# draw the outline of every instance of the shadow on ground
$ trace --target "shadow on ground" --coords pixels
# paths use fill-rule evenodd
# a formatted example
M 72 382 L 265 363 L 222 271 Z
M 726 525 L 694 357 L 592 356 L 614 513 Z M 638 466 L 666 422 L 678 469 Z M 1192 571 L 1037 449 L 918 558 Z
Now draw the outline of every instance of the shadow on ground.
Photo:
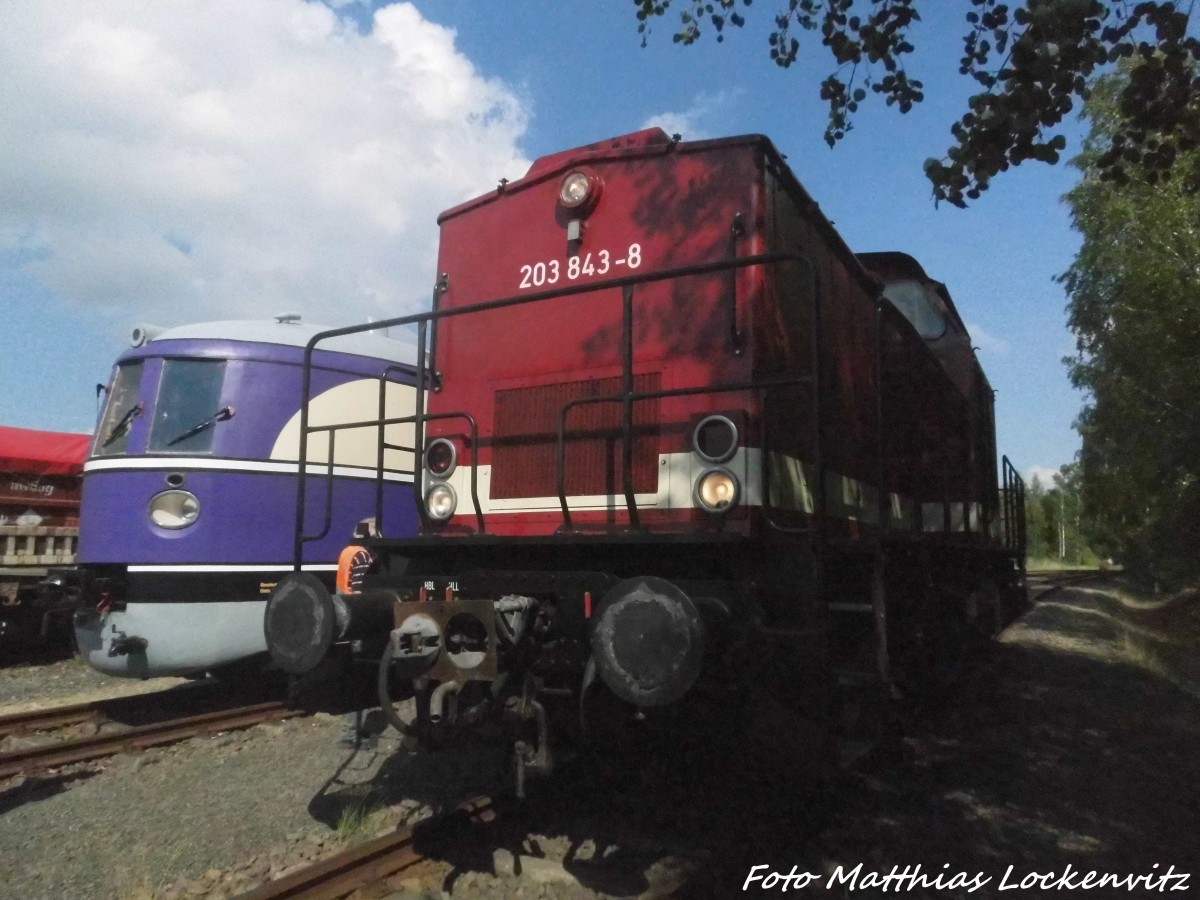
M 1001 878 L 1018 885 L 1030 873 L 1111 873 L 1119 877 L 1183 872 L 1200 878 L 1200 701 L 1130 652 L 1131 623 L 1121 610 L 1088 590 L 1065 590 L 1031 612 L 975 662 L 945 702 L 905 723 L 903 742 L 831 781 L 814 781 L 805 763 L 819 751 L 796 740 L 797 723 L 769 706 L 755 714 L 757 733 L 747 736 L 743 720 L 693 722 L 659 753 L 581 757 L 558 778 L 538 787 L 523 809 L 504 808 L 496 823 L 483 829 L 465 823 L 427 838 L 431 855 L 454 866 L 448 890 L 464 872 L 492 872 L 497 849 L 528 859 L 552 858 L 583 887 L 614 896 L 710 898 L 777 893 L 756 883 L 742 892 L 749 871 L 815 873 L 810 886 L 787 891 L 792 897 L 1062 897 L 1063 890 L 1028 888 L 1000 892 Z M 396 754 L 366 784 L 340 785 L 336 776 L 310 805 L 312 815 L 334 828 L 355 804 L 388 803 L 404 796 L 442 811 L 477 793 L 491 793 L 505 780 L 506 754 L 495 746 L 439 754 Z M 894 866 L 946 881 L 958 873 L 977 890 L 908 884 L 871 888 L 868 873 L 891 873 Z M 1091 898 L 1144 893 L 1112 888 L 1070 891 Z M 662 859 L 674 859 L 678 874 L 656 882 L 653 870 Z M 530 846 L 531 829 L 542 840 L 558 847 Z
M 814 841 L 794 840 L 795 829 L 782 829 L 767 842 L 730 851 L 715 882 L 739 892 L 751 865 L 766 864 L 787 874 L 794 866 L 824 876 L 799 896 L 842 896 L 849 882 L 829 884 L 828 876 L 840 865 L 846 874 L 862 863 L 861 875 L 919 865 L 928 878 L 961 872 L 991 879 L 975 892 L 917 888 L 902 892 L 909 897 L 1063 896 L 1062 890 L 1033 888 L 1000 892 L 1001 879 L 1012 865 L 1009 885 L 1032 873 L 1096 871 L 1120 876 L 1183 872 L 1200 878 L 1200 753 L 1200 701 L 1159 674 L 1126 661 L 1127 630 L 1120 615 L 1080 593 L 1068 591 L 1030 613 L 976 665 L 943 707 L 907 725 L 904 760 L 876 759 L 837 785 L 829 823 Z M 1090 897 L 1129 896 L 1130 891 L 1111 887 L 1080 891 Z M 722 896 L 717 888 L 693 884 L 687 896 Z M 897 887 L 887 891 L 855 889 L 849 897 L 894 896 Z

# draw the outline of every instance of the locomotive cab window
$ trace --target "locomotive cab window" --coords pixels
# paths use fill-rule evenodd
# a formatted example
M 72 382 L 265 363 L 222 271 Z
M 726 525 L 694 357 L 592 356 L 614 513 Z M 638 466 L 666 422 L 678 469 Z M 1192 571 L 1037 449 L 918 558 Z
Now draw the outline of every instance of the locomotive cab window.
M 149 449 L 153 451 L 168 452 L 206 453 L 211 451 L 215 433 L 225 417 L 220 401 L 225 369 L 225 361 L 168 359 L 164 363 L 153 420 Z
M 93 451 L 95 456 L 125 454 L 127 450 L 133 421 L 141 411 L 139 401 L 143 362 L 138 360 L 119 364 L 110 389 L 102 421 L 97 432 L 98 437 Z
M 945 310 L 940 299 L 919 282 L 911 279 L 888 283 L 884 290 L 884 295 L 908 320 L 925 340 L 933 340 L 943 336 L 947 328 Z

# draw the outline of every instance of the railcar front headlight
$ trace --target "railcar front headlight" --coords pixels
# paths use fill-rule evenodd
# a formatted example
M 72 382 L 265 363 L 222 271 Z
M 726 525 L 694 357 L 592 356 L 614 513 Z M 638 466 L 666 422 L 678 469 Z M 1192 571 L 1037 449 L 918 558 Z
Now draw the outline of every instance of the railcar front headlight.
M 439 482 L 433 484 L 428 490 L 425 497 L 426 509 L 430 519 L 439 522 L 447 521 L 455 512 L 457 501 L 456 494 L 450 485 Z
M 696 481 L 694 496 L 695 502 L 709 513 L 723 513 L 734 507 L 739 499 L 740 487 L 737 479 L 728 469 L 716 468 L 705 471 Z
M 190 492 L 181 490 L 168 490 L 155 495 L 149 503 L 148 514 L 154 524 L 165 529 L 181 529 L 196 523 L 200 513 L 200 504 L 198 498 Z

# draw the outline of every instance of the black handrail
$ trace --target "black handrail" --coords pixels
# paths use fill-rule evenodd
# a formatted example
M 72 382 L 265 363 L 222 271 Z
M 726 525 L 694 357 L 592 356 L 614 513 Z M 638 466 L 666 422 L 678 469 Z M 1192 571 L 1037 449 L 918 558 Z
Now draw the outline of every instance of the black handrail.
M 319 540 L 326 536 L 332 526 L 332 512 L 333 478 L 336 465 L 336 440 L 338 432 L 367 427 L 379 427 L 381 431 L 384 427 L 394 424 L 401 424 L 412 417 L 405 419 L 393 419 L 369 420 L 310 427 L 308 431 L 312 434 L 327 432 L 330 438 L 327 458 L 324 464 L 311 463 L 313 468 L 323 464 L 323 471 L 316 476 L 325 478 L 325 512 L 321 531 L 311 535 L 303 532 L 303 520 L 297 523 L 297 531 L 300 535 L 301 544 Z M 377 468 L 375 480 L 379 486 L 377 494 L 377 510 L 382 493 L 382 485 L 385 473 L 409 474 L 416 476 L 414 472 L 402 468 L 396 469 Z M 413 449 L 400 445 L 386 444 L 387 449 L 406 450 Z M 301 465 L 307 478 L 310 465 L 305 460 Z
M 565 458 L 566 450 L 565 437 L 567 416 L 573 408 L 584 405 L 603 403 L 622 403 L 630 405 L 637 402 L 673 397 L 717 393 L 729 393 L 753 390 L 763 390 L 812 382 L 811 374 L 787 379 L 765 380 L 652 391 L 633 392 L 578 398 L 565 404 L 560 411 L 557 433 L 557 481 L 558 497 L 566 529 L 571 530 L 570 512 L 566 497 Z M 632 486 L 630 483 L 626 496 L 627 504 L 632 503 Z
M 318 537 L 303 534 L 306 497 L 308 435 L 329 430 L 332 449 L 335 431 L 378 424 L 380 431 L 376 500 L 377 526 L 382 531 L 383 448 L 409 449 L 385 443 L 384 425 L 412 423 L 414 427 L 414 497 L 423 525 L 429 522 L 423 498 L 422 481 L 425 422 L 459 417 L 469 423 L 471 431 L 471 498 L 480 533 L 487 529 L 478 494 L 477 469 L 478 431 L 474 418 L 467 412 L 426 413 L 424 407 L 430 376 L 427 371 L 429 329 L 445 318 L 622 288 L 622 393 L 599 397 L 581 398 L 568 402 L 560 411 L 557 439 L 558 497 L 566 530 L 571 528 L 570 512 L 566 499 L 565 438 L 567 416 L 574 407 L 590 403 L 621 402 L 623 409 L 623 492 L 633 528 L 639 527 L 633 484 L 632 458 L 633 406 L 638 401 L 684 395 L 770 389 L 813 381 L 815 494 L 817 517 L 824 514 L 827 504 L 821 436 L 820 357 L 821 316 L 818 275 L 810 257 L 795 252 L 773 252 L 698 264 L 502 298 L 449 309 L 435 308 L 428 312 L 324 331 L 313 336 L 305 346 L 300 433 L 300 451 L 294 555 L 297 569 L 301 565 L 303 544 L 327 534 L 330 526 L 333 456 L 327 461 L 325 475 L 327 479 L 325 528 Z M 799 262 L 805 266 L 813 302 L 812 374 L 793 378 L 644 392 L 633 391 L 633 286 L 781 262 Z M 417 401 L 415 415 L 383 420 L 382 416 L 387 375 L 402 368 L 391 365 L 381 378 L 380 397 L 381 417 L 379 421 L 310 427 L 308 399 L 312 389 L 312 360 L 317 344 L 331 338 L 410 324 L 417 324 Z M 1025 557 L 1024 482 L 1004 456 L 1002 511 L 1005 529 L 1005 548 Z M 764 503 L 769 494 L 769 461 L 763 460 Z M 881 480 L 879 504 L 880 527 L 884 522 Z M 445 291 L 445 275 L 440 278 L 435 293 Z M 733 307 L 736 317 L 736 294 Z
M 623 324 L 622 349 L 623 414 L 622 425 L 622 473 L 623 489 L 630 523 L 635 530 L 640 528 L 640 519 L 633 489 L 633 442 L 632 438 L 634 377 L 633 372 L 633 286 L 625 286 L 623 290 L 622 305 Z
M 312 358 L 318 344 L 332 338 L 395 327 L 417 324 L 417 397 L 416 414 L 412 417 L 415 429 L 415 486 L 420 486 L 420 463 L 424 447 L 424 423 L 429 418 L 423 409 L 429 375 L 426 370 L 428 327 L 444 318 L 495 310 L 553 299 L 563 299 L 601 291 L 775 263 L 798 258 L 796 253 L 765 253 L 732 259 L 725 259 L 518 295 L 447 309 L 442 308 L 364 324 L 331 329 L 313 335 L 305 345 L 302 379 L 302 396 L 296 515 L 294 550 L 294 567 L 299 571 L 304 543 L 303 526 L 306 502 L 305 482 L 308 434 L 316 430 L 309 427 L 309 401 L 312 385 Z M 414 497 L 422 523 L 427 527 L 428 520 L 421 489 L 414 489 Z
M 1004 522 L 1004 547 L 1018 556 L 1023 571 L 1027 547 L 1027 539 L 1025 513 L 1025 483 L 1006 455 L 1002 459 L 1002 498 Z
M 415 455 L 416 450 L 415 446 L 411 448 L 388 444 L 386 440 L 386 427 L 382 424 L 386 417 L 386 393 L 390 375 L 409 372 L 409 368 L 397 365 L 388 365 L 380 376 L 378 404 L 378 419 L 379 424 L 377 450 L 375 515 L 375 532 L 381 535 L 384 531 L 384 490 L 385 454 L 388 449 L 413 451 L 413 475 L 415 484 L 419 463 Z M 404 384 L 401 382 L 389 382 L 391 383 Z

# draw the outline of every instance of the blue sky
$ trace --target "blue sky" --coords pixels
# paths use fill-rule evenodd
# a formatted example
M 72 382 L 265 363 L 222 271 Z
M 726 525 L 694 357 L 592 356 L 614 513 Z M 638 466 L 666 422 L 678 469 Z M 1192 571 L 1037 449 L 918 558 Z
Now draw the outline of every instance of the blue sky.
M 1073 168 L 1027 164 L 996 179 L 990 191 L 966 211 L 934 204 L 920 164 L 944 152 L 972 85 L 957 74 L 963 4 L 926 3 L 940 17 L 919 25 L 911 74 L 925 81 L 927 100 L 907 116 L 868 102 L 847 138 L 831 151 L 821 139 L 826 115 L 816 88 L 827 67 L 817 44 L 805 47 L 812 62 L 781 71 L 766 56 L 770 3 L 752 6 L 747 27 L 684 49 L 671 41 L 673 20 L 659 20 L 642 48 L 632 3 L 574 4 L 418 0 L 413 4 L 339 3 L 337 9 L 304 0 L 191 0 L 160 9 L 127 0 L 104 3 L 15 1 L 0 8 L 0 56 L 14 62 L 14 75 L 0 83 L 0 309 L 4 330 L 0 423 L 22 427 L 90 431 L 96 392 L 134 323 L 179 324 L 213 318 L 255 318 L 295 309 L 313 321 L 342 324 L 422 309 L 433 279 L 437 212 L 522 172 L 535 157 L 657 123 L 690 139 L 748 133 L 768 134 L 853 249 L 909 252 L 950 288 L 997 394 L 999 444 L 1021 471 L 1056 468 L 1072 459 L 1079 441 L 1070 425 L 1083 398 L 1069 386 L 1061 360 L 1075 345 L 1064 324 L 1065 296 L 1052 278 L 1068 266 L 1079 244 L 1060 198 L 1077 180 Z M 1068 155 L 1078 150 L 1079 123 L 1068 125 Z

